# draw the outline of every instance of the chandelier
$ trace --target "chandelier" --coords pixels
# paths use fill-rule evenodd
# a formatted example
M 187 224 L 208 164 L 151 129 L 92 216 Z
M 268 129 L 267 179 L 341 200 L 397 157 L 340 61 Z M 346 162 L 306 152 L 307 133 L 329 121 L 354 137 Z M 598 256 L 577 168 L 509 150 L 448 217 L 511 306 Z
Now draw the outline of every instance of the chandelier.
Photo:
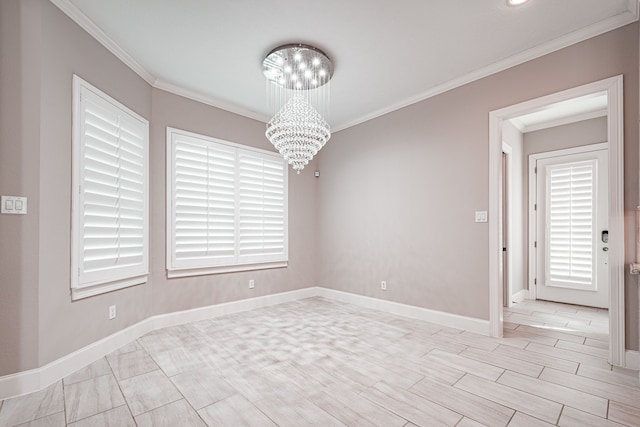
M 312 46 L 301 44 L 288 44 L 272 50 L 263 61 L 263 72 L 267 80 L 267 96 L 275 113 L 272 119 L 268 122 L 265 134 L 269 140 L 298 174 L 327 142 L 331 136 L 330 127 L 322 115 L 328 112 L 330 89 L 329 82 L 333 74 L 333 65 L 329 58 L 320 50 Z

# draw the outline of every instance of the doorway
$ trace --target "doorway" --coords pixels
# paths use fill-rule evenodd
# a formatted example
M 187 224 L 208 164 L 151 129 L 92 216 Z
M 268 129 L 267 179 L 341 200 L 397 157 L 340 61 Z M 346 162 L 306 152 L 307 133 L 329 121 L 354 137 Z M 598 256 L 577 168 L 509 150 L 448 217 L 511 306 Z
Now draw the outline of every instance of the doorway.
M 609 153 L 608 160 L 609 175 L 608 236 L 609 296 L 610 303 L 609 318 L 609 363 L 623 367 L 625 363 L 624 328 L 624 260 L 623 185 L 623 126 L 622 103 L 622 75 L 610 78 L 490 112 L 489 199 L 489 268 L 490 310 L 490 335 L 500 337 L 503 333 L 503 279 L 502 256 L 501 193 L 503 183 L 502 160 L 502 125 L 508 120 L 528 114 L 547 110 L 551 107 L 576 98 L 594 96 L 605 92 L 607 97 L 606 114 L 608 118 L 607 136 Z M 536 241 L 530 237 L 529 243 Z
M 530 298 L 604 309 L 609 309 L 608 227 L 608 146 L 604 143 L 531 155 L 529 179 L 535 181 L 536 192 L 530 195 L 536 208 L 530 214 L 529 228 L 533 227 L 536 238 L 535 250 L 530 252 L 530 266 L 535 269 L 535 283 L 531 285 Z

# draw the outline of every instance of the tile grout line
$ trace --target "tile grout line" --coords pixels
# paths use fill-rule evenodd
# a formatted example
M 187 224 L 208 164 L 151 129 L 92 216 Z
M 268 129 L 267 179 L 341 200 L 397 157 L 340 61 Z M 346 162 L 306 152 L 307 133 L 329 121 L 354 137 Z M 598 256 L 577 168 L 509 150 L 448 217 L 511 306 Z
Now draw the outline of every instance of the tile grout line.
M 59 381 L 61 381 L 62 393 L 63 407 L 64 425 L 67 426 L 68 424 L 67 420 L 66 395 L 65 387 L 64 382 L 64 378 Z
M 566 406 L 567 405 L 562 405 L 560 412 L 556 421 L 555 425 L 559 425 L 560 420 L 562 417 L 562 415 Z
M 133 415 L 131 408 L 127 399 L 123 391 L 121 386 L 120 381 L 115 374 L 115 372 L 112 367 L 111 364 L 106 356 L 104 357 L 114 378 L 118 387 L 118 389 L 120 392 L 126 405 L 132 420 L 137 427 L 137 423 L 134 416 Z M 137 342 L 137 339 L 134 341 Z

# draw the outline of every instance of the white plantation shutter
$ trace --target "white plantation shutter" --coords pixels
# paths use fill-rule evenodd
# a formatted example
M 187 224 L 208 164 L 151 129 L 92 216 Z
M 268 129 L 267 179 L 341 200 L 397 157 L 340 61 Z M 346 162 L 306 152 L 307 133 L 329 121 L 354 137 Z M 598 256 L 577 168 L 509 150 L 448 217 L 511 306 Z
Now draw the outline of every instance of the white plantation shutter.
M 148 198 L 147 194 L 148 122 L 105 94 L 74 76 L 74 133 L 73 148 L 74 154 L 73 237 L 72 293 L 74 298 L 80 298 L 146 281 L 148 270 Z
M 287 172 L 286 166 L 280 158 L 239 149 L 239 258 L 248 262 L 257 262 L 281 259 L 284 255 L 286 239 L 285 220 L 284 176 Z
M 188 266 L 224 265 L 235 260 L 235 153 L 233 149 L 222 146 L 213 146 L 206 141 L 183 135 L 175 135 L 173 146 L 174 154 L 174 213 L 175 220 L 174 229 L 174 266 Z
M 595 271 L 594 265 L 596 247 L 594 227 L 596 223 L 595 212 L 596 201 L 595 182 L 596 165 L 595 160 L 549 166 L 547 174 L 547 216 L 546 239 L 548 247 L 547 272 L 547 285 L 585 289 L 593 289 L 595 282 Z
M 167 132 L 167 203 L 168 223 L 167 268 L 170 277 L 231 271 L 256 268 L 267 268 L 287 265 L 287 170 L 283 159 L 276 153 L 251 148 L 168 127 Z

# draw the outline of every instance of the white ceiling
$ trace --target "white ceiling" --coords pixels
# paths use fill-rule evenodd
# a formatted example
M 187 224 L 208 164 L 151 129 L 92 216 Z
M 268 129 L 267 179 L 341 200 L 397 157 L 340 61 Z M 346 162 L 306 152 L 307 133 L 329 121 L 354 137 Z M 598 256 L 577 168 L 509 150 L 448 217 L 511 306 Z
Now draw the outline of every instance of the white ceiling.
M 510 120 L 521 132 L 525 133 L 585 120 L 606 116 L 608 113 L 608 101 L 606 92 L 594 94 L 579 97 L 549 105 L 539 110 Z
M 263 57 L 273 48 L 286 43 L 299 42 L 315 45 L 325 51 L 334 61 L 335 73 L 331 83 L 331 114 L 328 120 L 335 132 L 514 65 L 638 20 L 638 0 L 532 0 L 519 7 L 508 6 L 503 0 L 195 0 L 50 0 L 154 86 L 266 122 L 270 116 L 261 65 Z

